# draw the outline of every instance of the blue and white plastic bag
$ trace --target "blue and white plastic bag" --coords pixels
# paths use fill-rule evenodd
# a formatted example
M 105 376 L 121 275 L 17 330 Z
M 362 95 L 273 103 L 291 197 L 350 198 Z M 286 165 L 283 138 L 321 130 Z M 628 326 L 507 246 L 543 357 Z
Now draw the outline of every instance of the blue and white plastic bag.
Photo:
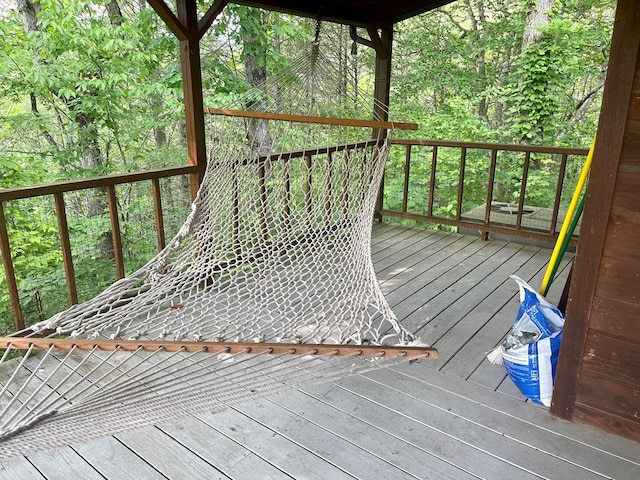
M 503 363 L 510 377 L 523 394 L 534 402 L 549 406 L 551 402 L 554 381 L 564 322 L 563 315 L 559 310 L 525 282 L 517 276 L 511 276 L 519 285 L 521 305 L 515 322 L 509 334 L 498 348 L 488 355 L 489 359 L 494 363 Z

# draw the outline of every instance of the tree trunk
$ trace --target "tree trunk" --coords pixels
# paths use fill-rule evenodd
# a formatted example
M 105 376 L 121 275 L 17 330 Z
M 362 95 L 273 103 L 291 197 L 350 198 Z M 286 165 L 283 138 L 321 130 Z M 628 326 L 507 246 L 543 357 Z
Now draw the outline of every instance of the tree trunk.
M 525 20 L 525 26 L 522 41 L 522 51 L 524 52 L 528 46 L 539 39 L 547 26 L 549 25 L 550 19 L 549 14 L 553 7 L 555 0 L 529 0 L 528 5 L 528 13 Z
M 28 32 L 39 30 L 37 23 L 37 14 L 39 10 L 39 3 L 31 0 L 16 0 L 16 6 L 18 11 L 21 15 L 25 31 Z
M 266 82 L 267 74 L 265 59 L 266 59 L 266 45 L 261 44 L 260 40 L 250 28 L 247 28 L 245 22 L 240 22 L 241 27 L 240 32 L 243 40 L 244 52 L 245 77 L 250 84 L 256 86 L 262 85 Z M 269 130 L 269 124 L 266 120 L 260 119 L 250 119 L 248 122 L 248 132 L 247 136 L 253 153 L 257 155 L 266 155 L 271 151 L 272 141 Z M 250 14 L 255 22 L 254 28 L 263 29 L 266 25 L 266 13 L 262 11 L 258 11 L 252 10 Z M 252 103 L 248 107 L 264 111 L 267 107 L 264 100 L 260 99 Z
M 528 12 L 526 16 L 521 46 L 521 54 L 524 58 L 531 50 L 532 45 L 541 42 L 544 33 L 550 22 L 550 14 L 554 5 L 555 0 L 528 0 L 527 4 Z M 526 136 L 521 136 L 521 142 L 528 144 L 532 141 L 536 142 L 542 139 L 544 132 L 544 122 L 540 122 L 533 137 L 531 133 Z M 543 89 L 538 88 L 534 93 L 537 95 L 545 95 L 549 87 L 547 78 L 546 84 Z M 534 111 L 528 111 L 520 112 L 521 118 L 530 117 L 538 112 Z M 521 75 L 518 81 L 519 88 L 523 88 L 524 79 Z
M 80 163 L 83 168 L 89 170 L 93 176 L 105 174 L 99 140 L 99 133 L 95 119 L 78 108 L 81 99 L 70 100 L 60 95 L 55 91 L 51 91 L 51 94 L 58 98 L 67 106 L 70 116 L 77 125 L 77 138 L 75 144 L 77 149 L 80 153 Z M 37 21 L 37 14 L 39 10 L 39 3 L 32 0 L 16 0 L 16 6 L 22 17 L 24 27 L 26 32 L 30 32 L 40 30 Z M 91 217 L 105 214 L 107 206 L 105 190 L 95 190 L 86 197 L 85 214 Z M 110 259 L 114 257 L 112 238 L 110 232 L 104 232 L 99 239 L 98 246 L 101 258 Z M 32 111 L 35 116 L 39 116 L 37 105 L 36 96 L 32 94 L 31 99 Z M 117 7 L 116 0 L 111 0 L 111 3 Z
M 122 13 L 117 0 L 109 0 L 106 4 L 106 8 L 112 27 L 116 27 L 121 26 L 123 22 L 123 18 Z
M 476 35 L 479 48 L 475 60 L 475 71 L 474 90 L 479 93 L 485 89 L 486 77 L 486 48 L 487 34 L 484 24 L 486 20 L 482 2 L 478 2 L 477 7 L 477 17 L 469 0 L 465 2 L 471 22 L 474 31 Z M 482 118 L 487 119 L 488 115 L 488 108 L 486 96 L 483 94 L 479 97 L 476 109 L 476 114 Z

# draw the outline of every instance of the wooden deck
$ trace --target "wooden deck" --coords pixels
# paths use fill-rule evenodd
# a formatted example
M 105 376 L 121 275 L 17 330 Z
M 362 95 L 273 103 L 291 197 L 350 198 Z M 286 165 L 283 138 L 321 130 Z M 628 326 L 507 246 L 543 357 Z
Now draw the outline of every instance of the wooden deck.
M 474 237 L 385 224 L 375 225 L 372 249 L 378 277 L 388 300 L 405 326 L 439 349 L 440 359 L 397 366 L 251 403 L 216 414 L 198 414 L 65 447 L 11 458 L 2 465 L 0 478 L 15 479 L 156 479 L 168 478 L 299 479 L 470 479 L 640 479 L 640 445 L 590 428 L 551 417 L 546 409 L 525 401 L 505 374 L 504 367 L 488 364 L 483 354 L 498 343 L 509 330 L 518 308 L 517 286 L 508 276 L 515 273 L 538 288 L 551 251 L 497 240 L 486 242 Z M 548 298 L 556 302 L 568 270 L 565 265 Z

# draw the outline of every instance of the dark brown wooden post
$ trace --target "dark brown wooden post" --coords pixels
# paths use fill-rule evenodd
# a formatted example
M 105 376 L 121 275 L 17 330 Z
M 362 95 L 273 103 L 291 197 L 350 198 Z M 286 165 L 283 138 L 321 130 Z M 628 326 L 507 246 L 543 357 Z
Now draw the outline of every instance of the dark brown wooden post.
M 14 325 L 16 330 L 24 329 L 25 325 L 22 313 L 17 284 L 11 253 L 10 245 L 5 216 L 3 203 L 0 201 L 0 251 L 2 255 L 5 275 L 14 318 Z
M 199 167 L 196 175 L 191 177 L 191 195 L 194 200 L 206 168 L 206 154 L 204 112 L 202 85 L 200 53 L 200 36 L 198 26 L 197 1 L 192 0 L 177 0 L 178 18 L 185 28 L 186 38 L 180 41 L 180 53 L 184 99 L 186 128 L 188 163 Z
M 203 96 L 202 85 L 200 51 L 200 40 L 215 19 L 227 4 L 229 0 L 216 0 L 199 22 L 198 18 L 197 0 L 177 0 L 177 17 L 167 5 L 164 0 L 147 0 L 152 7 L 178 39 L 180 43 L 180 51 L 184 98 L 188 160 L 189 164 L 197 166 L 197 173 L 191 176 L 191 197 L 194 198 L 203 179 L 207 164 L 205 134 Z
M 63 192 L 55 192 L 54 199 L 57 217 L 59 235 L 63 259 L 69 303 L 70 305 L 74 305 L 78 303 L 78 297 L 75 276 L 72 253 L 65 204 Z
M 390 97 L 391 63 L 393 36 L 393 24 L 382 26 L 379 37 L 377 28 L 369 27 L 368 31 L 376 52 L 376 59 L 375 78 L 374 97 L 375 101 L 374 108 L 374 118 L 385 121 L 388 120 L 388 108 Z M 382 220 L 381 210 L 383 209 L 384 179 L 380 186 L 374 214 L 374 218 L 378 221 Z M 378 132 L 374 130 L 374 138 L 378 137 Z

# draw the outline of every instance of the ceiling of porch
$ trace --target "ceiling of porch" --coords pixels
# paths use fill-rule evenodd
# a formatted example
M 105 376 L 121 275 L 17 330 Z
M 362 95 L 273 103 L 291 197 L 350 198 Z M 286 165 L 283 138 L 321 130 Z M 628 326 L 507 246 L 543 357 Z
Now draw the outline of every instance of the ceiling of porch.
M 238 0 L 232 0 L 233 3 L 264 8 L 297 15 L 314 17 L 320 14 L 323 19 L 346 24 L 384 26 L 404 20 L 408 18 L 452 2 L 454 0 L 396 0 L 391 2 L 387 0 L 272 0 L 253 1 Z

